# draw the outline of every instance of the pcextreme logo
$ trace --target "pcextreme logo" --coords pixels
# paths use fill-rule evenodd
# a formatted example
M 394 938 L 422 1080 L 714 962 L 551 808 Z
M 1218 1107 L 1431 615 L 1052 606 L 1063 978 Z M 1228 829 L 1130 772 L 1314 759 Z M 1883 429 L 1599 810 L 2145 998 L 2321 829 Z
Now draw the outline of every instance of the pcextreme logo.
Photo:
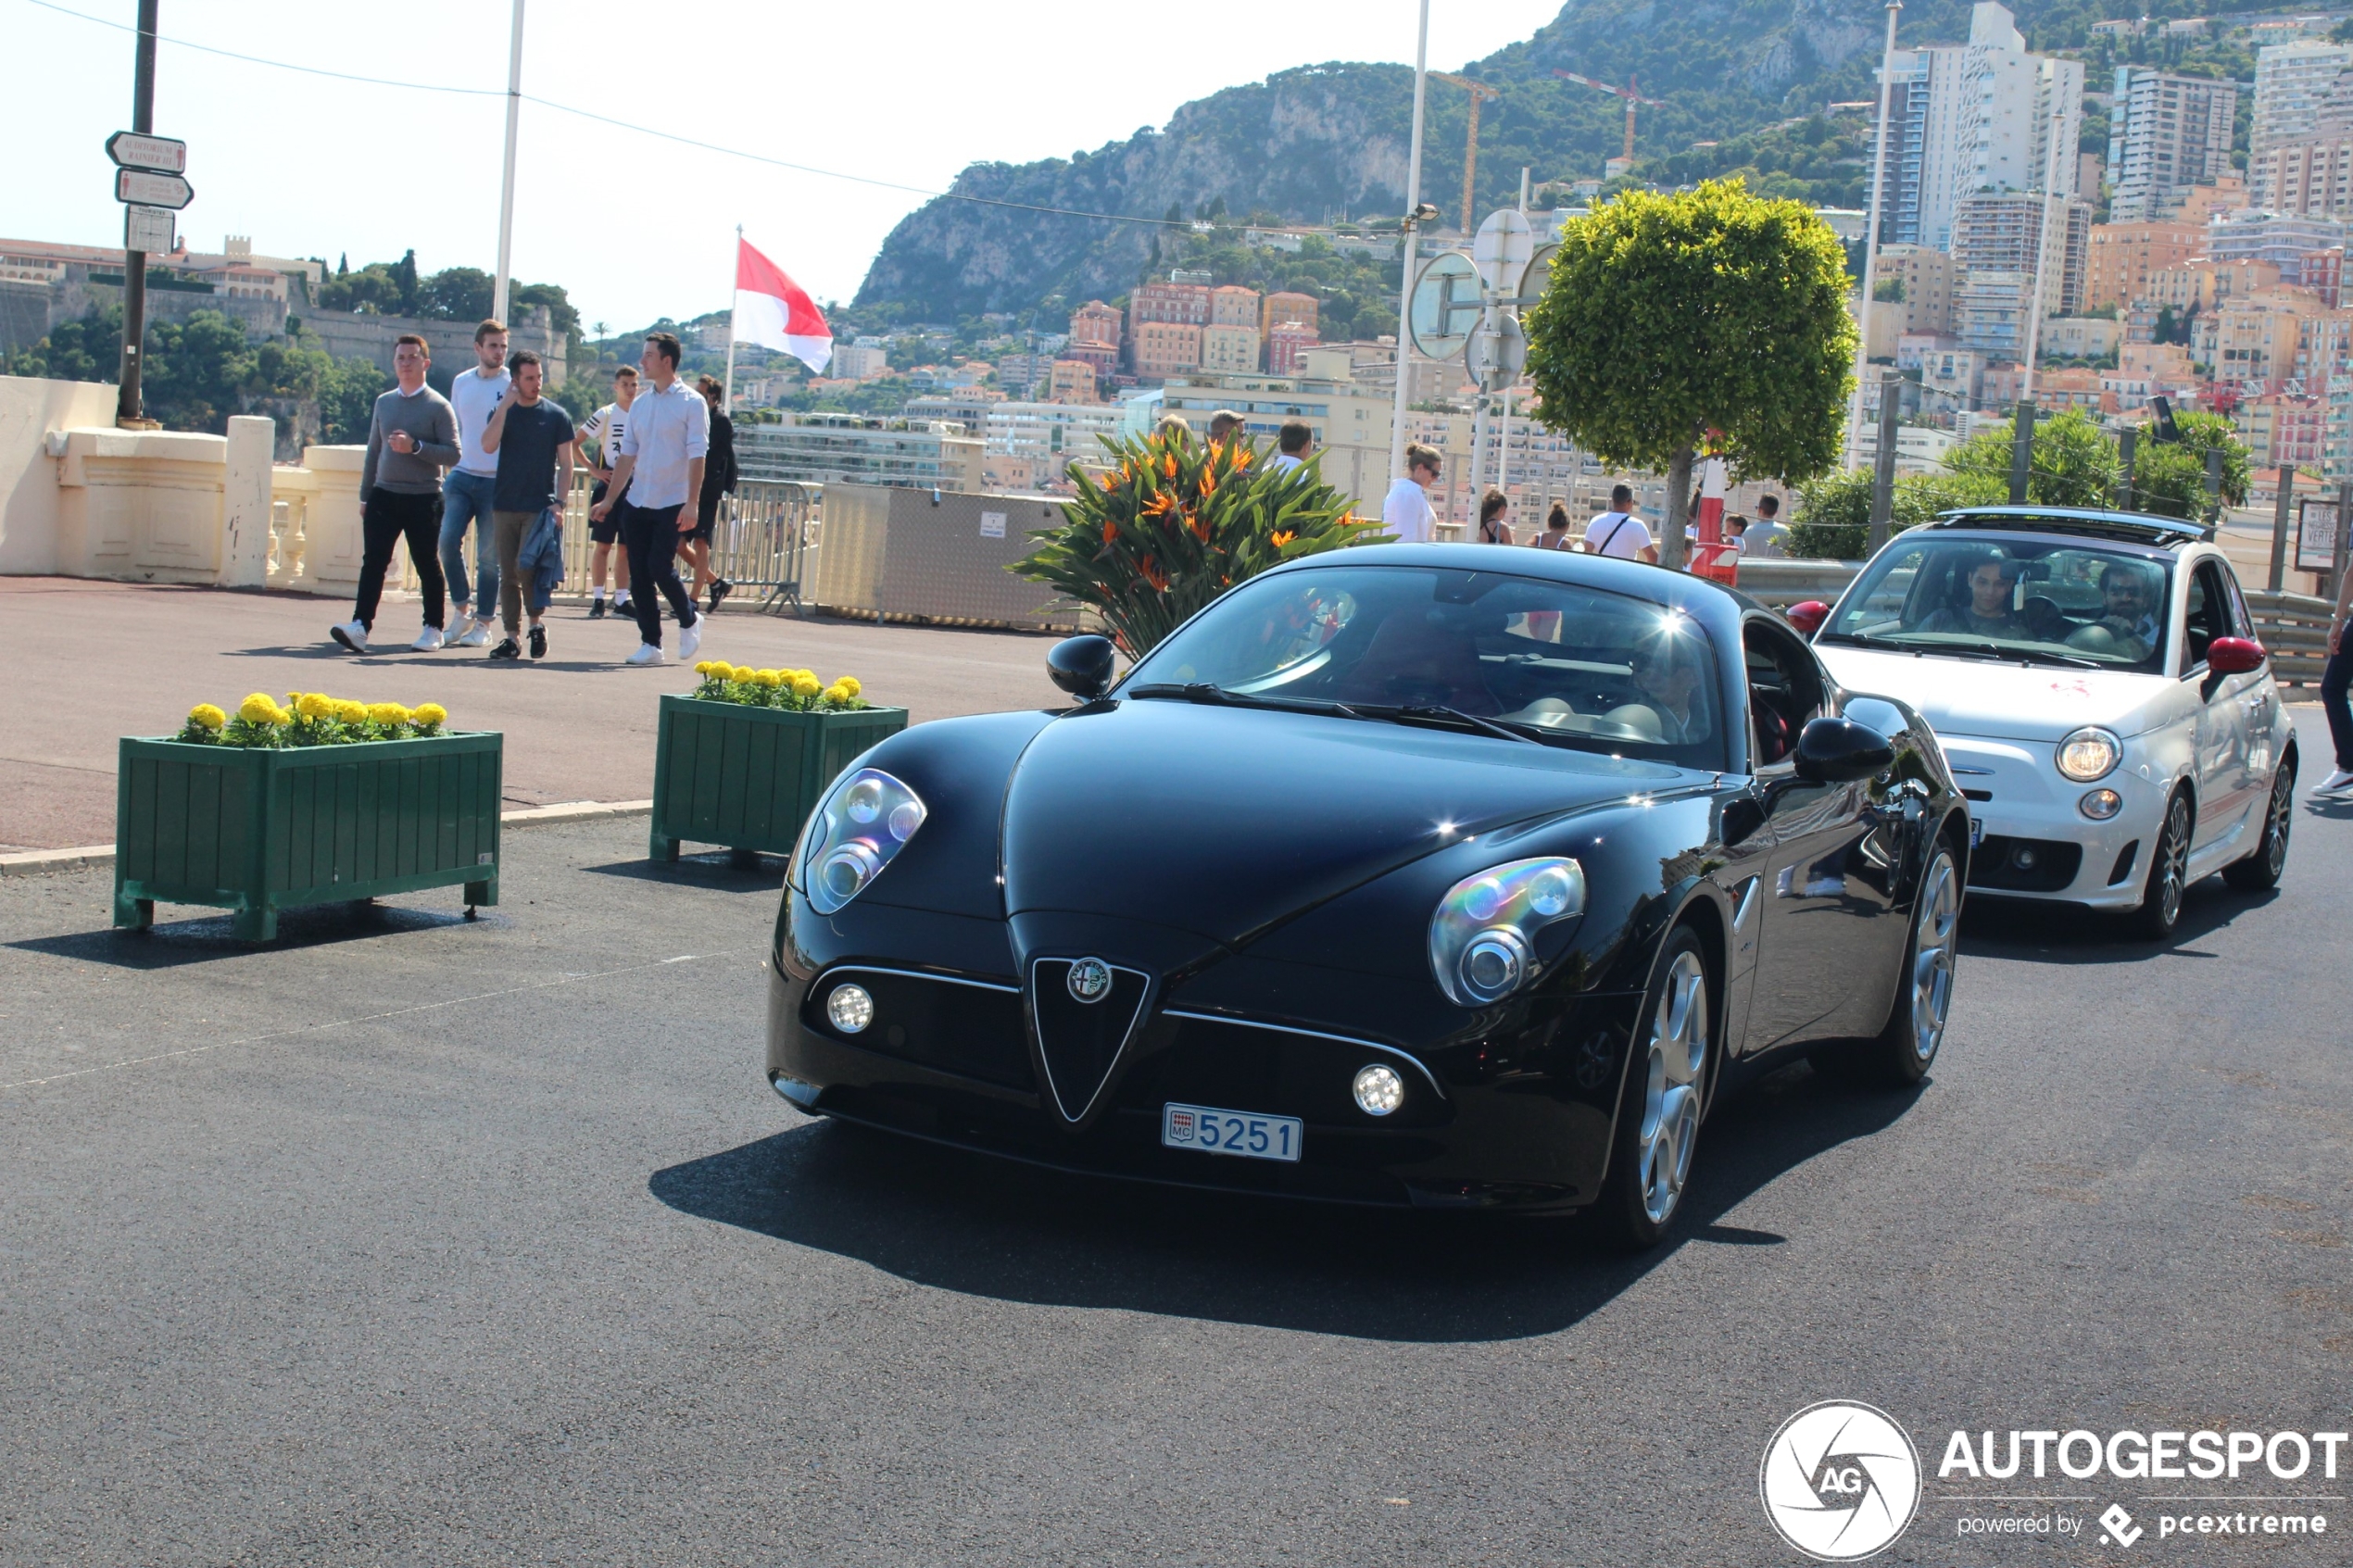
M 1854 1562 L 1871 1556 L 1894 1543 L 1911 1523 L 1920 1502 L 1922 1465 L 1910 1436 L 1889 1416 L 1872 1406 L 1850 1400 L 1826 1400 L 1802 1410 L 1783 1424 L 1768 1445 L 1760 1469 L 1759 1494 L 1768 1520 L 1791 1547 L 1822 1562 Z

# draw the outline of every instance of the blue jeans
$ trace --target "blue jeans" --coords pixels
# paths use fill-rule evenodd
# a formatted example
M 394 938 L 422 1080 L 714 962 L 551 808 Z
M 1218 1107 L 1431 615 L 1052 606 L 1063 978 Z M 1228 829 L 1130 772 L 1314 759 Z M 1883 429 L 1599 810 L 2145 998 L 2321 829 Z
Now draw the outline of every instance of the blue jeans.
M 497 561 L 493 534 L 494 476 L 474 474 L 453 467 L 445 479 L 439 547 L 443 569 L 451 596 L 461 615 L 474 606 L 486 618 L 497 602 Z M 463 546 L 469 521 L 473 524 L 475 536 L 475 594 L 470 602 Z

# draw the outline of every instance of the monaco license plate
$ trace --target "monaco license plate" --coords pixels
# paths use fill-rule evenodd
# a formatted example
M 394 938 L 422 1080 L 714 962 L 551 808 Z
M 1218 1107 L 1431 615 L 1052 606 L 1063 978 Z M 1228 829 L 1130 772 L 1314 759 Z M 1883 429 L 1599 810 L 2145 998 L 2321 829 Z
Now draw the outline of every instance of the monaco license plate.
M 1971 849 L 1981 847 L 1984 833 L 1984 825 L 1982 819 L 1971 817 L 1969 830 L 1970 834 L 1969 841 Z
M 1301 1159 L 1303 1127 L 1301 1119 L 1236 1111 L 1172 1102 L 1164 1106 L 1161 1142 L 1166 1147 L 1238 1156 L 1296 1162 Z

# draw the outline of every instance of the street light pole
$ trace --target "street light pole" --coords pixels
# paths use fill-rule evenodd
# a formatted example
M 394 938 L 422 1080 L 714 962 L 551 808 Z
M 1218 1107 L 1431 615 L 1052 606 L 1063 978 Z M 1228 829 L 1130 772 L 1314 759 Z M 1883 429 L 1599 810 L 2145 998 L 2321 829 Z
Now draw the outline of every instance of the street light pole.
M 2045 314 L 2044 293 L 2046 286 L 2046 266 L 2051 235 L 2051 195 L 2056 183 L 2060 137 L 2064 125 L 2064 116 L 2055 106 L 2051 119 L 2050 150 L 2045 168 L 2032 298 L 2025 314 L 2023 326 L 2021 398 L 2032 400 L 2035 365 L 2039 351 L 2039 324 Z M 2061 224 L 2068 222 L 2065 207 L 2061 207 Z M 2062 230 L 2062 269 L 2066 237 Z
M 1865 266 L 1857 311 L 1858 339 L 1854 367 L 1855 388 L 1852 396 L 1846 448 L 1846 468 L 1858 468 L 1864 380 L 1869 359 L 1869 330 L 1875 280 L 1876 251 L 1881 229 L 1885 170 L 1888 155 L 1888 123 L 1892 94 L 1893 63 L 1901 0 L 1888 0 L 1870 200 L 1867 219 Z
M 1396 379 L 1390 465 L 1392 479 L 1405 476 L 1404 460 L 1406 420 L 1409 399 L 1411 348 L 1410 317 L 1416 279 L 1416 215 L 1419 206 L 1426 92 L 1429 0 L 1421 0 L 1415 74 L 1414 112 L 1411 133 L 1405 213 L 1401 238 L 1402 265 L 1401 302 L 1396 338 Z
M 142 371 L 145 299 L 145 252 L 125 248 L 124 312 L 119 377 L 117 423 L 120 428 L 150 428 L 143 413 Z M 152 135 L 157 38 L 159 0 L 140 0 L 134 61 L 133 132 Z
M 524 22 L 524 0 L 512 0 L 510 71 L 507 103 L 499 235 L 492 315 L 502 323 L 507 321 L 510 291 L 511 245 L 519 124 L 521 64 Z

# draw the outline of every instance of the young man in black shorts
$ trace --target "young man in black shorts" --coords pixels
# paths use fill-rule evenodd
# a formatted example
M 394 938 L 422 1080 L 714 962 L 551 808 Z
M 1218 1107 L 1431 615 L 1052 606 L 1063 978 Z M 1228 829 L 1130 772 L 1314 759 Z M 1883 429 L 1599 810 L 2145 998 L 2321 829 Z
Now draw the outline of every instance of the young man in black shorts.
M 636 396 L 640 378 L 636 367 L 624 365 L 616 371 L 613 383 L 614 400 L 599 408 L 578 431 L 573 445 L 578 460 L 589 469 L 594 480 L 590 508 L 605 499 L 612 468 L 619 461 L 628 409 Z M 624 617 L 633 617 L 626 548 L 616 556 L 615 547 L 622 538 L 619 519 L 613 516 L 605 521 L 590 522 L 591 548 L 589 569 L 593 595 L 589 619 L 601 619 L 607 614 L 606 582 L 609 565 L 614 577 L 613 612 Z

